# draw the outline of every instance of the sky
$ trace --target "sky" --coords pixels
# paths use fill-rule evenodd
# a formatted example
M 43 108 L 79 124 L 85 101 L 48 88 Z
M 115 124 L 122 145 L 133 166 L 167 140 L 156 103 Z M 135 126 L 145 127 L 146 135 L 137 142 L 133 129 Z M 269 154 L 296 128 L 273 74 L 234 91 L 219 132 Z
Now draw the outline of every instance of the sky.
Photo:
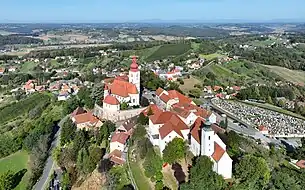
M 210 21 L 225 20 L 267 21 L 267 20 L 290 19 L 305 20 L 305 0 L 1 0 L 0 5 L 1 9 L 0 14 L 0 22 L 123 22 L 134 21 L 157 20 L 168 20 L 172 21 L 185 20 Z

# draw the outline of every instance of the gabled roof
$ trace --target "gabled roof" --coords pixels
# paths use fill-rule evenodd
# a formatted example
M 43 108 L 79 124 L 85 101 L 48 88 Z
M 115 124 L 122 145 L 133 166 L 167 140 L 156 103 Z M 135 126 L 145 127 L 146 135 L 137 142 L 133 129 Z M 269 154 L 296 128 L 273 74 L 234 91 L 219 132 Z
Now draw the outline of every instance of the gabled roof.
M 154 104 L 150 104 L 146 109 L 141 112 L 143 113 L 146 117 L 148 113 L 151 108 L 152 113 L 155 114 L 161 112 L 163 112 L 163 110 L 161 110 L 158 106 Z
M 109 95 L 107 95 L 103 101 L 104 103 L 112 105 L 119 105 L 120 103 L 117 99 L 116 97 Z
M 94 116 L 91 112 L 86 112 L 88 113 L 79 114 L 75 116 L 74 117 L 76 124 L 89 123 L 92 125 L 94 125 L 100 120 Z
M 149 118 L 152 122 L 154 124 L 163 124 L 167 122 L 172 116 L 173 114 L 174 116 L 174 113 L 167 111 L 163 112 L 157 113 L 151 116 L 149 116 Z
M 193 125 L 192 124 L 191 131 L 191 135 L 200 145 L 201 140 L 200 139 L 200 129 L 202 125 L 205 121 L 205 119 L 201 118 L 197 118 Z
M 215 142 L 214 143 L 214 153 L 212 154 L 212 158 L 217 162 L 220 160 L 226 151 L 219 145 Z
M 122 97 L 128 97 L 129 94 L 138 94 L 138 91 L 135 85 L 126 81 L 120 80 L 115 79 L 111 85 L 109 87 L 111 95 L 112 94 L 118 95 Z
M 181 102 L 174 104 L 173 106 L 173 110 L 175 111 L 184 110 L 186 112 L 193 112 L 195 115 L 206 119 L 207 118 L 213 113 L 211 112 L 210 112 L 195 105 L 188 103 L 179 103 Z M 181 109 L 176 109 L 179 108 Z
M 161 100 L 166 103 L 170 100 L 169 96 L 163 93 L 160 97 Z
M 124 164 L 125 162 L 125 161 L 122 157 L 122 152 L 116 149 L 109 154 L 110 161 L 114 162 L 116 164 Z
M 159 87 L 156 91 L 156 95 L 158 96 L 162 95 L 160 94 L 165 90 Z
M 159 121 L 161 121 L 162 119 L 164 125 L 159 129 L 159 131 L 161 139 L 164 139 L 170 132 L 174 131 L 179 135 L 182 137 L 183 137 L 181 130 L 187 130 L 188 128 L 188 127 L 177 115 L 170 112 L 162 112 L 159 117 Z M 169 113 L 171 114 L 168 114 Z
M 172 90 L 168 91 L 168 93 L 170 95 L 168 95 L 170 99 L 178 99 L 179 101 L 179 103 L 191 103 L 192 101 L 192 100 L 179 92 L 175 90 Z
M 128 132 L 129 131 L 136 125 L 137 121 L 137 117 L 132 117 L 134 118 L 129 119 L 122 124 L 123 128 Z
M 86 113 L 86 112 L 82 107 L 78 107 L 72 112 L 71 116 L 73 117 L 80 114 Z
M 121 132 L 123 133 L 116 133 L 112 136 L 111 141 L 112 142 L 118 142 L 122 144 L 125 144 L 127 140 L 129 137 L 129 135 L 125 133 Z

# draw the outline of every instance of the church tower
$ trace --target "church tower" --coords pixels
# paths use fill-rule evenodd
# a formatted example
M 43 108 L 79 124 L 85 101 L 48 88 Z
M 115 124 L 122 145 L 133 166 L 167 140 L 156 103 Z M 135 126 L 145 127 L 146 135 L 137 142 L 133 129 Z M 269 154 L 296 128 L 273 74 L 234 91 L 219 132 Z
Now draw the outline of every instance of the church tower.
M 201 155 L 210 156 L 214 153 L 214 138 L 215 134 L 213 130 L 211 128 L 211 123 L 207 120 L 203 125 L 201 135 Z
M 138 68 L 137 59 L 136 55 L 135 57 L 134 55 L 132 58 L 132 64 L 130 65 L 129 78 L 129 82 L 135 85 L 138 91 L 139 94 L 140 92 L 140 72 Z

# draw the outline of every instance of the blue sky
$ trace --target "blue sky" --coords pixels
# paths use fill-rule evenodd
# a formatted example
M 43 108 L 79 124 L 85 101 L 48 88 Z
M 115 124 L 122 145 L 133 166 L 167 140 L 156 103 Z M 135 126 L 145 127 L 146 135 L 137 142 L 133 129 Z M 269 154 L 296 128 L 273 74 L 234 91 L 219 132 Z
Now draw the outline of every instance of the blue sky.
M 221 20 L 226 19 L 251 20 L 255 21 L 281 19 L 300 19 L 305 20 L 305 0 L 1 0 L 0 22 L 89 22 L 93 22 L 108 21 L 106 22 L 138 21 L 155 19 L 170 20 Z

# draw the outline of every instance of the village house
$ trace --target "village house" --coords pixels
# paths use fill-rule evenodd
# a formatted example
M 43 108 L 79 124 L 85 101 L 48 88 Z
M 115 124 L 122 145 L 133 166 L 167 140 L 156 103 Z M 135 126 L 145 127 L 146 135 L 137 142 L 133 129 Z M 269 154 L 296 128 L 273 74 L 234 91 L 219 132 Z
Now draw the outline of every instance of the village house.
M 6 70 L 5 68 L 0 68 L 0 75 L 3 75 Z
M 125 145 L 129 137 L 129 135 L 123 132 L 116 132 L 116 134 L 115 132 L 111 138 L 110 147 L 110 152 L 115 151 L 113 150 L 118 150 L 122 152 L 124 151 L 125 147 Z
M 74 111 L 71 116 L 72 121 L 76 124 L 77 129 L 81 130 L 82 129 L 89 130 L 96 129 L 101 127 L 103 123 L 96 117 L 90 112 L 84 112 L 78 108 Z
M 191 136 L 189 144 L 190 144 L 190 150 L 195 156 L 204 155 L 210 157 L 213 163 L 213 170 L 217 173 L 221 175 L 226 179 L 232 178 L 232 160 L 229 156 L 226 151 L 226 146 L 216 133 L 224 133 L 225 131 L 216 125 L 211 123 L 207 120 L 201 119 L 203 118 L 198 118 L 192 127 L 190 135 Z
M 147 131 L 148 133 L 149 138 L 151 142 L 154 146 L 158 146 L 160 149 L 161 154 L 167 144 L 167 143 L 171 142 L 174 138 L 179 137 L 177 138 L 187 139 L 190 131 L 188 126 L 175 114 L 171 112 L 167 111 L 163 112 L 158 112 L 151 116 L 149 116 L 149 127 Z
M 191 104 L 195 105 L 195 103 L 189 98 L 185 96 L 179 92 L 175 90 L 173 90 L 167 91 L 161 88 L 159 88 L 156 90 L 157 104 L 162 106 L 162 109 L 169 110 L 171 109 L 172 105 L 176 104 L 177 103 L 187 104 Z

